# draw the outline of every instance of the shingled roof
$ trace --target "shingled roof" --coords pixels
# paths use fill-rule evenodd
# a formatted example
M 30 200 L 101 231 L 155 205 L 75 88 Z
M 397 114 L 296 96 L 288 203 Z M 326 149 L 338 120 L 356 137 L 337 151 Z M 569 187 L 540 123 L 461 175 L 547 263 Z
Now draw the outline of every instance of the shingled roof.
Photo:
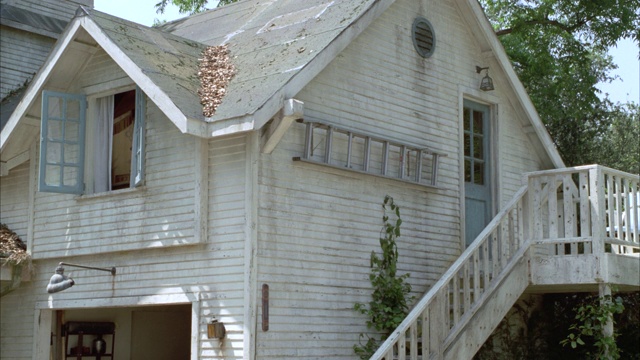
M 157 28 L 148 27 L 93 10 L 81 8 L 68 26 L 51 55 L 26 92 L 25 99 L 17 108 L 1 134 L 0 145 L 4 154 L 6 142 L 24 113 L 33 106 L 42 87 L 69 44 L 78 36 L 82 37 L 82 43 L 94 42 L 107 52 L 112 58 L 182 132 L 208 138 L 232 133 L 259 129 L 281 110 L 286 101 L 294 97 L 370 24 L 392 4 L 393 0 L 246 0 L 171 22 Z M 483 51 L 492 51 L 506 74 L 509 81 L 554 164 L 559 167 L 563 164 L 523 87 L 514 72 L 504 51 L 476 0 L 456 0 L 464 7 L 467 20 L 477 31 L 477 37 Z M 235 75 L 226 86 L 224 97 L 213 115 L 205 117 L 198 93 L 200 83 L 197 76 L 199 60 L 205 47 L 225 45 L 229 50 L 229 58 L 235 69 Z M 21 148 L 8 151 L 8 157 L 18 155 Z M 92 39 L 82 36 L 81 27 Z
M 367 24 L 394 1 L 366 0 L 281 0 L 266 2 L 242 1 L 203 13 L 166 24 L 160 28 L 174 34 L 209 45 L 227 44 L 237 71 L 235 78 L 229 85 L 225 99 L 212 117 L 207 120 L 212 122 L 255 114 L 275 98 L 281 107 L 283 98 L 294 96 L 307 82 L 295 83 L 296 77 L 313 78 L 321 69 L 313 69 L 313 62 L 329 63 L 338 51 L 329 50 L 335 45 L 339 51 L 348 44 L 337 41 L 342 36 L 352 39 L 363 29 L 349 26 L 363 19 Z

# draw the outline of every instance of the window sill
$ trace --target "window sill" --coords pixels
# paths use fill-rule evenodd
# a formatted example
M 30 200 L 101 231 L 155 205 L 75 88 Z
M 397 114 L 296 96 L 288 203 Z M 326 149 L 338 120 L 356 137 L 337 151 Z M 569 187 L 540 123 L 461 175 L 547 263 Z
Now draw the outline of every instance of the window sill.
M 138 187 L 115 190 L 111 191 L 103 192 L 92 194 L 81 195 L 76 197 L 76 201 L 80 201 L 92 199 L 109 197 L 129 194 L 134 193 L 142 192 L 146 191 L 146 186 L 143 185 Z

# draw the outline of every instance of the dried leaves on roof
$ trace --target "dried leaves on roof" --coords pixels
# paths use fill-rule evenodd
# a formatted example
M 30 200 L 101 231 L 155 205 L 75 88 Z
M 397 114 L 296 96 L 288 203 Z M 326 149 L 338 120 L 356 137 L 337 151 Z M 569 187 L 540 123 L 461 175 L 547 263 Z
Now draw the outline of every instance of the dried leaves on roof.
M 17 265 L 30 258 L 30 256 L 27 252 L 25 243 L 21 240 L 17 234 L 9 229 L 5 224 L 0 224 L 0 257 L 6 258 L 7 262 L 8 263 Z
M 230 80 L 234 77 L 236 70 L 229 57 L 229 51 L 226 45 L 207 47 L 203 52 L 202 57 L 200 60 L 198 75 L 201 85 L 198 91 L 203 107 L 203 116 L 210 117 L 214 115 L 217 108 L 221 103 L 226 92 L 226 88 Z

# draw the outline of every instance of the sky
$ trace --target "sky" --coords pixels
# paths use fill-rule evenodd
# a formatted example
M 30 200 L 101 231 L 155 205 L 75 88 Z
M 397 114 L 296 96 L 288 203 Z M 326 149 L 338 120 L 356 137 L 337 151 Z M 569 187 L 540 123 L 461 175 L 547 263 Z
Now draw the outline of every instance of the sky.
M 640 49 L 632 40 L 628 39 L 620 42 L 609 50 L 609 54 L 613 56 L 615 63 L 620 67 L 611 73 L 621 78 L 611 83 L 602 83 L 597 87 L 604 93 L 608 93 L 610 98 L 614 102 L 633 102 L 640 105 Z M 171 21 L 186 16 L 179 13 L 176 6 L 169 5 L 164 14 L 156 14 L 154 5 L 161 0 L 94 0 L 94 6 L 98 10 L 148 26 L 153 24 L 155 19 Z M 209 7 L 211 8 L 218 2 L 211 0 Z

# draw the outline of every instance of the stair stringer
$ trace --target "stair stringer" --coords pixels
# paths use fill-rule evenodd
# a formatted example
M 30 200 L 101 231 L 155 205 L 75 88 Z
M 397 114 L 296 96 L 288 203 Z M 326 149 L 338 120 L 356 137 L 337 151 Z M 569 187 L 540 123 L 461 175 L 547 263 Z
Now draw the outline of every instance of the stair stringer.
M 500 275 L 496 282 L 494 287 L 484 294 L 485 298 L 480 303 L 478 307 L 470 312 L 467 319 L 461 319 L 460 327 L 452 330 L 451 335 L 444 341 L 444 359 L 451 360 L 471 359 L 494 331 L 508 312 L 528 287 L 529 283 L 529 269 L 528 250 L 518 257 L 513 259 L 511 264 Z

